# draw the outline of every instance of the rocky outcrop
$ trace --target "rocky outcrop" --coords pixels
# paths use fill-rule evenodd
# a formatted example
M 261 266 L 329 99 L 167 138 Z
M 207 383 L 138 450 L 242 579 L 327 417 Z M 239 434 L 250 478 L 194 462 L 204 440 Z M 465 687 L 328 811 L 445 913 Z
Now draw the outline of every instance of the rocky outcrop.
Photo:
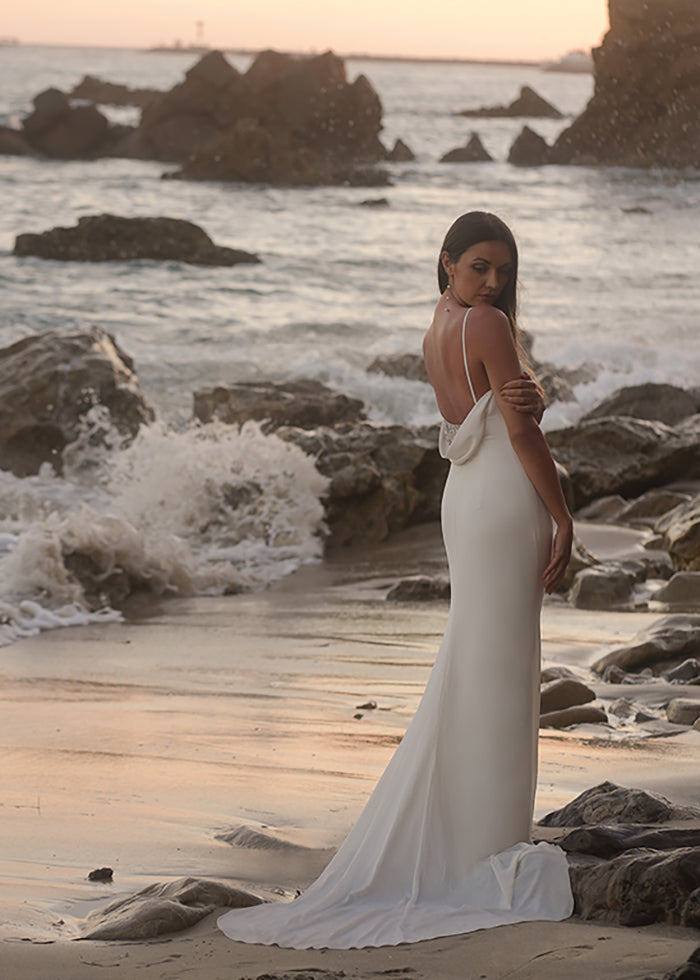
M 650 167 L 694 167 L 700 165 L 700 76 L 697 69 L 700 46 L 700 6 L 692 0 L 609 0 L 610 28 L 600 47 L 594 50 L 595 92 L 584 112 L 558 138 L 553 150 L 553 160 L 558 163 L 582 163 Z
M 49 332 L 25 338 L 0 351 L 0 467 L 21 476 L 36 474 L 43 463 L 48 462 L 60 473 L 63 449 L 78 437 L 87 414 L 96 406 L 105 406 L 111 422 L 126 440 L 135 436 L 140 426 L 155 419 L 155 411 L 139 388 L 132 359 L 120 349 L 111 335 L 96 326 L 89 331 L 69 333 Z
M 613 666 L 621 668 L 625 671 L 639 671 L 648 667 L 658 673 L 662 667 L 667 668 L 700 654 L 700 615 L 686 614 L 673 614 L 661 618 L 635 636 L 631 643 L 615 648 L 593 664 L 593 669 L 605 678 L 608 670 Z
M 441 157 L 439 162 L 444 163 L 467 162 L 488 162 L 493 160 L 493 158 L 484 147 L 479 136 L 476 132 L 472 132 L 468 142 L 462 147 L 458 147 L 446 153 Z
M 37 95 L 33 101 L 34 111 L 23 120 L 22 135 L 33 151 L 46 156 L 65 159 L 93 157 L 103 152 L 108 141 L 109 123 L 105 116 L 93 105 L 72 105 L 68 97 L 58 89 L 52 88 Z
M 104 909 L 91 913 L 81 939 L 97 941 L 112 940 L 140 940 L 181 931 L 191 926 L 221 907 L 244 908 L 261 904 L 262 900 L 258 896 L 223 883 L 204 879 L 183 878 L 166 884 L 156 884 L 148 886 L 135 894 L 107 905 Z
M 165 217 L 148 217 L 128 218 L 105 214 L 80 217 L 77 225 L 69 228 L 58 227 L 45 232 L 20 234 L 15 240 L 14 255 L 31 256 L 64 261 L 124 261 L 140 259 L 167 261 L 180 261 L 196 265 L 230 266 L 241 263 L 256 263 L 260 261 L 255 254 L 214 244 L 207 234 L 193 222 Z
M 582 421 L 609 416 L 628 416 L 641 419 L 656 420 L 672 426 L 700 410 L 700 403 L 694 394 L 676 386 L 668 384 L 646 383 L 619 389 L 597 403 L 581 417 Z
M 551 151 L 544 138 L 526 125 L 511 146 L 508 157 L 508 162 L 517 166 L 542 166 L 551 162 Z
M 455 114 L 467 117 L 498 118 L 506 117 L 563 118 L 563 114 L 529 86 L 522 86 L 519 95 L 509 106 L 495 106 L 461 111 Z
M 606 417 L 587 421 L 565 429 L 550 431 L 545 435 L 554 456 L 569 472 L 574 490 L 576 509 L 597 498 L 613 494 L 633 497 L 651 488 L 667 484 L 674 479 L 700 473 L 700 440 L 696 434 L 656 422 L 625 417 Z
M 659 824 L 674 820 L 700 820 L 700 809 L 676 804 L 660 795 L 637 789 L 621 787 L 608 780 L 585 791 L 561 809 L 548 813 L 538 822 L 540 826 L 553 827 L 576 827 L 605 824 Z
M 0 155 L 23 156 L 32 155 L 33 151 L 31 146 L 20 131 L 6 126 L 0 126 Z
M 391 162 L 411 162 L 416 159 L 415 155 L 410 148 L 402 139 L 398 138 L 395 143 L 392 149 L 387 156 L 387 160 Z
M 319 426 L 332 426 L 342 422 L 358 422 L 366 419 L 365 403 L 334 391 L 313 378 L 289 382 L 245 382 L 199 391 L 194 394 L 193 416 L 201 422 L 206 423 L 216 420 L 229 424 L 240 424 L 251 419 L 262 422 L 264 431 L 272 431 L 282 426 L 292 426 L 304 429 L 314 429 Z
M 400 355 L 379 355 L 370 363 L 366 369 L 368 373 L 381 373 L 391 377 L 402 377 L 427 383 L 429 381 L 424 359 L 420 354 L 407 353 Z
M 162 96 L 162 92 L 150 89 L 133 89 L 126 85 L 107 81 L 91 75 L 85 75 L 69 94 L 69 99 L 76 99 L 104 105 L 144 107 L 156 98 Z

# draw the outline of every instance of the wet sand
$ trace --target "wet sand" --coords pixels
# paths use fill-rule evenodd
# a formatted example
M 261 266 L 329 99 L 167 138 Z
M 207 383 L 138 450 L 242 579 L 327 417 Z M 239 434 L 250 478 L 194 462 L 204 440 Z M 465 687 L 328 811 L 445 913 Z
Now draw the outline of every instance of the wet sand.
M 316 876 L 359 812 L 416 708 L 447 616 L 447 603 L 384 603 L 385 587 L 398 576 L 444 568 L 437 529 L 425 526 L 371 552 L 348 552 L 302 571 L 262 594 L 131 604 L 125 624 L 53 631 L 1 650 L 3 772 L 0 807 L 3 828 L 0 873 L 0 968 L 5 978 L 83 978 L 113 967 L 125 976 L 235 978 L 310 968 L 345 972 L 347 977 L 402 976 L 428 980 L 458 978 L 640 978 L 678 966 L 700 942 L 700 933 L 669 927 L 626 929 L 579 922 L 527 924 L 395 948 L 338 952 L 282 950 L 232 943 L 217 932 L 214 915 L 180 935 L 136 943 L 72 942 L 88 912 L 152 883 L 189 875 L 224 880 L 266 894 L 303 887 Z M 679 801 L 699 803 L 700 732 L 646 737 L 589 725 L 570 732 L 542 732 L 537 817 L 604 779 L 657 791 Z M 548 599 L 543 612 L 543 658 L 584 672 L 592 660 L 657 618 L 659 613 L 590 613 Z M 215 835 L 240 826 L 263 831 L 276 842 L 268 849 L 232 847 Z M 87 882 L 88 871 L 106 864 L 115 870 L 112 885 Z M 633 694 L 652 705 L 664 697 L 657 684 L 641 691 L 635 684 Z M 606 540 L 612 550 L 622 546 L 612 531 Z M 357 708 L 374 699 L 377 709 Z

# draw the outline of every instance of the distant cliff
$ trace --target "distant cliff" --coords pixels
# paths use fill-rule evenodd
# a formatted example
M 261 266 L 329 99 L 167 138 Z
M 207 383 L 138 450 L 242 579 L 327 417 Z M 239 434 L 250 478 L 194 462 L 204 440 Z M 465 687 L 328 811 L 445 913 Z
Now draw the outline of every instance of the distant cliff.
M 700 0 L 608 0 L 610 28 L 600 47 L 594 50 L 595 92 L 584 112 L 558 138 L 552 152 L 552 163 L 592 163 L 649 167 L 700 167 Z

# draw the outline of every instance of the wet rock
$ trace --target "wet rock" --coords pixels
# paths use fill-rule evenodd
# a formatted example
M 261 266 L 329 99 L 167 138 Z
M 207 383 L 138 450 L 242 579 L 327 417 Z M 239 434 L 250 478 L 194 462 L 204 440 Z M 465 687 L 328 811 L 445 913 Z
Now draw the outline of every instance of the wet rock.
M 616 516 L 615 520 L 620 522 L 655 526 L 659 517 L 690 499 L 690 495 L 663 488 L 650 490 L 635 499 L 628 502 L 621 508 Z
M 464 146 L 456 148 L 446 153 L 441 157 L 439 162 L 444 163 L 467 162 L 488 162 L 493 160 L 493 158 L 484 147 L 479 136 L 476 132 L 473 131 L 468 141 Z
M 642 848 L 667 851 L 683 847 L 700 847 L 700 828 L 685 829 L 681 828 L 663 829 L 635 824 L 629 825 L 622 824 L 611 826 L 597 825 L 578 828 L 557 839 L 556 844 L 566 851 L 608 859 L 631 850 Z
M 654 593 L 651 598 L 655 601 L 663 602 L 669 605 L 682 606 L 686 608 L 700 606 L 700 571 L 694 572 L 678 572 L 661 588 Z
M 573 706 L 585 704 L 596 699 L 596 695 L 588 686 L 573 678 L 565 678 L 552 679 L 541 687 L 540 694 L 540 713 L 545 714 Z
M 508 156 L 508 162 L 517 166 L 542 166 L 551 162 L 551 149 L 543 138 L 529 127 L 525 126 L 512 144 Z
M 398 138 L 395 142 L 394 146 L 387 156 L 387 160 L 391 162 L 410 162 L 416 159 L 415 155 L 410 148 L 402 139 Z
M 596 724 L 601 723 L 606 724 L 608 719 L 605 711 L 599 707 L 585 704 L 573 706 L 539 715 L 539 728 L 565 728 L 573 725 L 591 723 Z
M 582 416 L 582 421 L 609 416 L 626 416 L 650 420 L 657 420 L 672 426 L 700 410 L 697 398 L 684 389 L 668 384 L 646 383 L 639 385 L 623 387 L 600 401 Z
M 594 859 L 580 861 L 570 864 L 570 876 L 575 905 L 575 913 L 585 920 L 596 920 L 630 926 L 640 926 L 658 922 L 696 928 L 700 925 L 700 847 L 691 847 L 665 852 L 638 850 L 623 854 L 604 862 Z
M 180 931 L 191 926 L 220 907 L 243 908 L 261 904 L 261 899 L 257 896 L 222 883 L 203 879 L 183 878 L 167 884 L 154 884 L 125 899 L 115 901 L 103 909 L 90 915 L 87 928 L 80 938 L 90 940 L 140 940 Z
M 102 882 L 113 882 L 113 869 L 109 867 L 101 867 L 88 873 L 88 880 Z
M 90 331 L 69 333 L 49 332 L 28 337 L 0 350 L 0 467 L 23 477 L 37 473 L 42 463 L 49 462 L 60 473 L 63 448 L 78 438 L 89 412 L 96 406 L 104 406 L 112 423 L 124 439 L 133 438 L 141 425 L 155 420 L 155 410 L 140 390 L 132 359 L 116 343 L 113 337 L 101 328 L 93 327 Z
M 597 498 L 613 494 L 634 497 L 653 487 L 666 485 L 678 476 L 686 479 L 700 468 L 700 442 L 694 434 L 674 429 L 660 422 L 622 417 L 606 417 L 583 422 L 568 428 L 546 432 L 546 438 L 554 456 L 569 471 L 574 489 L 577 509 Z
M 656 621 L 648 628 L 639 632 L 630 644 L 616 648 L 594 663 L 593 669 L 601 675 L 611 664 L 626 670 L 637 671 L 649 667 L 657 667 L 670 661 L 679 663 L 688 658 L 700 654 L 700 615 L 684 614 L 672 614 Z
M 420 576 L 402 580 L 390 590 L 386 597 L 389 601 L 418 601 L 449 600 L 451 593 L 449 579 Z
M 99 104 L 121 106 L 134 106 L 143 107 L 154 99 L 163 95 L 161 91 L 149 89 L 132 89 L 126 85 L 107 81 L 91 75 L 85 75 L 69 94 L 69 98 L 83 100 Z
M 14 129 L 10 127 L 0 126 L 0 155 L 24 156 L 31 155 L 33 151 L 31 147 L 20 131 Z
M 207 234 L 195 224 L 185 220 L 163 217 L 126 218 L 107 214 L 80 217 L 76 226 L 66 228 L 58 227 L 39 234 L 29 233 L 17 235 L 13 254 L 20 256 L 31 256 L 64 261 L 121 261 L 147 259 L 165 261 L 180 261 L 198 265 L 227 266 L 242 263 L 258 263 L 258 257 L 250 253 L 214 244 Z
M 656 530 L 664 533 L 664 542 L 676 567 L 688 571 L 700 571 L 700 495 L 696 495 L 691 500 L 676 507 L 661 518 L 656 525 Z
M 521 88 L 519 95 L 509 106 L 503 106 L 483 107 L 478 109 L 464 110 L 455 114 L 468 117 L 500 118 L 505 117 L 562 118 L 562 113 L 530 87 L 526 85 Z
M 688 658 L 676 667 L 664 673 L 663 675 L 665 679 L 672 683 L 684 683 L 700 676 L 700 661 L 694 658 Z
M 700 165 L 700 119 L 697 110 L 700 99 L 700 82 L 697 71 L 697 46 L 700 40 L 700 8 L 694 0 L 647 0 L 642 4 L 621 0 L 609 0 L 610 27 L 601 46 L 594 50 L 595 93 L 583 113 L 557 138 L 553 155 L 556 163 L 588 162 L 609 165 L 652 167 L 694 167 Z
M 540 826 L 557 827 L 576 827 L 600 824 L 657 824 L 675 820 L 700 820 L 700 809 L 676 804 L 660 795 L 633 788 L 620 787 L 608 780 L 583 792 L 561 809 L 549 813 L 538 822 Z
M 419 354 L 408 353 L 400 355 L 381 355 L 375 358 L 366 369 L 368 373 L 382 373 L 390 377 L 402 377 L 427 383 L 429 381 L 423 357 Z
M 674 698 L 668 704 L 666 710 L 667 718 L 671 723 L 692 726 L 700 717 L 700 698 L 696 700 L 692 700 L 687 698 Z
M 340 422 L 353 422 L 366 419 L 366 407 L 362 401 L 331 390 L 321 382 L 311 378 L 288 382 L 245 382 L 194 392 L 194 417 L 201 422 L 206 423 L 216 420 L 229 424 L 241 424 L 250 419 L 266 423 L 262 427 L 268 432 L 285 425 L 311 429 L 321 426 L 332 426 Z
M 628 504 L 627 500 L 618 494 L 614 494 L 605 496 L 593 501 L 580 509 L 576 512 L 576 518 L 593 522 L 615 522 L 618 516 Z
M 635 575 L 621 567 L 604 564 L 589 568 L 585 568 L 576 574 L 568 598 L 576 608 L 587 609 L 609 609 L 629 606 L 632 601 L 635 581 Z

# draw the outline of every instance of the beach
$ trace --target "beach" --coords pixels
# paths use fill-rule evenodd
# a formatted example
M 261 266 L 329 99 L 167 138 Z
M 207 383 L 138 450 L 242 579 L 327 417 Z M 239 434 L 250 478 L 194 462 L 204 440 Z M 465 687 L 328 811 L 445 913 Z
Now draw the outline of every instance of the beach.
M 137 942 L 75 942 L 90 912 L 149 885 L 188 876 L 225 881 L 271 899 L 290 898 L 317 875 L 354 821 L 416 708 L 443 630 L 448 603 L 390 603 L 383 596 L 397 577 L 441 568 L 443 560 L 438 526 L 426 524 L 373 549 L 346 549 L 256 594 L 161 601 L 135 596 L 122 623 L 56 630 L 14 643 L 4 651 L 2 730 L 4 769 L 2 807 L 5 847 L 0 868 L 2 917 L 0 956 L 6 978 L 97 976 L 98 969 L 114 968 L 128 976 L 236 978 L 314 969 L 312 976 L 443 978 L 640 978 L 676 967 L 699 945 L 697 931 L 668 926 L 629 928 L 579 920 L 519 925 L 400 947 L 352 951 L 293 951 L 231 943 L 216 930 L 214 913 L 183 933 Z M 696 803 L 700 731 L 653 737 L 593 725 L 541 733 L 536 819 L 604 779 L 661 793 L 677 802 Z M 590 680 L 588 666 L 601 652 L 624 641 L 655 618 L 651 612 L 589 612 L 549 598 L 543 611 L 543 664 L 563 664 Z M 115 871 L 113 884 L 87 881 L 88 872 L 107 865 Z M 634 696 L 657 704 L 664 694 L 657 682 Z M 247 827 L 233 847 L 216 836 Z M 583 532 L 600 543 L 605 531 L 593 526 Z M 597 682 L 608 701 L 619 691 Z M 610 550 L 620 546 L 608 530 Z

